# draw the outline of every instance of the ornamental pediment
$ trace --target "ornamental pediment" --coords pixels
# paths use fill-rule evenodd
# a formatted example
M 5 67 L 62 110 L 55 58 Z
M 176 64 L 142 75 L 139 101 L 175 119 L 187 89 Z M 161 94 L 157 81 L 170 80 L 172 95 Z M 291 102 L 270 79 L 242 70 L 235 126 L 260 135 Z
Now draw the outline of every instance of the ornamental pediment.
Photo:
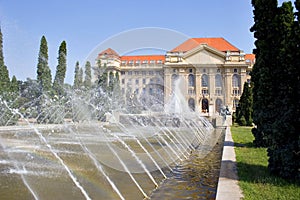
M 208 46 L 203 44 L 204 45 L 199 45 L 199 46 L 185 53 L 184 54 L 182 57 L 185 62 L 191 64 L 196 64 L 194 65 L 201 64 L 223 64 L 225 61 L 225 53 L 223 52 L 221 52 Z

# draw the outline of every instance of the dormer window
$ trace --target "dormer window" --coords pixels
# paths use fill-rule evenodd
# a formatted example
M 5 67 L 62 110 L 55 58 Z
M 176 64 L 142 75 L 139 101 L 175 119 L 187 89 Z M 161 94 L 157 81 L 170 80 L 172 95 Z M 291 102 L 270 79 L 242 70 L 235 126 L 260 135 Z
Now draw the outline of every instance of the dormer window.
M 143 60 L 142 64 L 148 64 L 148 60 Z

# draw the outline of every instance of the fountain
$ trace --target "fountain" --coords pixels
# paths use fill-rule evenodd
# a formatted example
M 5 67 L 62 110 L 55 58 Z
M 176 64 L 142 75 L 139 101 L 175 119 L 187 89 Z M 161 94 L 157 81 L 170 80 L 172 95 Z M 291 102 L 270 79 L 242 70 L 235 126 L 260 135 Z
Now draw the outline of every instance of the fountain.
M 113 98 L 98 88 L 86 95 L 73 91 L 68 93 L 69 98 L 62 100 L 43 101 L 51 104 L 51 106 L 44 106 L 43 114 L 35 114 L 32 110 L 36 105 L 36 100 L 17 107 L 13 106 L 15 102 L 7 102 L 0 98 L 0 106 L 12 116 L 0 128 L 0 193 L 1 199 L 137 199 L 149 198 L 154 199 L 169 198 L 173 199 L 171 189 L 183 186 L 187 188 L 182 195 L 196 196 L 200 186 L 189 186 L 188 181 L 195 182 L 194 178 L 183 177 L 190 175 L 197 176 L 193 170 L 204 169 L 203 159 L 209 158 L 209 153 L 214 151 L 215 144 L 222 142 L 222 131 L 214 129 L 208 120 L 191 111 L 180 91 L 182 81 L 179 77 L 172 100 L 166 105 L 164 112 L 155 112 L 143 105 L 143 110 L 132 112 L 116 109 L 112 112 Z M 8 126 L 10 120 L 17 117 L 19 119 L 18 124 L 13 126 Z M 107 117 L 107 121 L 94 120 L 101 119 L 100 112 Z M 65 121 L 61 123 L 52 120 L 58 116 Z M 38 117 L 44 123 L 38 123 Z M 99 99 L 103 94 L 105 99 Z M 62 104 L 68 106 L 62 108 Z M 177 194 L 178 198 L 183 196 Z M 47 100 L 47 96 L 42 98 Z M 187 187 L 192 187 L 191 191 Z

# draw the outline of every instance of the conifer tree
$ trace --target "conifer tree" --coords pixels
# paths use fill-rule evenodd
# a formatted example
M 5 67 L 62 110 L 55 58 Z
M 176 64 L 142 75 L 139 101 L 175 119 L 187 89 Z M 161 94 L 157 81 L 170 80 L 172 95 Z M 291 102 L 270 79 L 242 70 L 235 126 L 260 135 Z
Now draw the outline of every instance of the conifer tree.
M 239 104 L 239 111 L 237 116 L 237 120 L 236 120 L 239 125 L 246 126 L 251 126 L 253 121 L 252 120 L 252 116 L 253 108 L 252 110 L 253 104 L 252 89 L 250 84 L 246 82 L 245 81 L 243 88 L 243 92 L 240 99 Z
M 297 30 L 299 29 L 299 22 L 295 21 L 291 2 L 284 2 L 281 7 L 277 8 L 277 1 L 273 0 L 264 1 L 260 0 L 253 0 L 255 25 L 251 29 L 257 39 L 255 52 L 256 56 L 256 61 L 251 75 L 254 86 L 253 94 L 254 98 L 254 119 L 257 129 L 253 129 L 253 133 L 255 137 L 254 143 L 259 146 L 264 145 L 268 147 L 269 164 L 268 167 L 272 173 L 290 179 L 300 179 L 300 158 L 299 117 L 299 79 L 299 46 Z
M 81 68 L 80 67 L 79 72 L 78 78 L 79 88 L 82 88 L 83 84 L 83 69 Z
M 74 89 L 78 89 L 80 86 L 79 73 L 80 69 L 79 62 L 77 61 L 75 66 L 74 79 L 73 85 Z
M 88 61 L 87 60 L 85 67 L 85 72 L 84 85 L 86 89 L 90 89 L 92 84 L 91 79 L 92 74 L 91 73 L 91 63 Z
M 58 64 L 56 69 L 55 80 L 54 78 L 53 88 L 58 95 L 61 96 L 63 95 L 64 87 L 64 81 L 66 73 L 67 64 L 66 60 L 67 54 L 66 43 L 64 40 L 59 47 L 58 56 Z
M 270 50 L 276 48 L 274 45 L 275 24 L 274 19 L 276 15 L 277 11 L 277 0 L 252 0 L 252 4 L 254 8 L 254 20 L 255 24 L 253 26 L 250 30 L 254 33 L 254 37 L 256 38 L 255 45 L 256 47 L 253 52 L 256 56 L 256 62 L 253 67 L 251 74 L 251 79 L 254 84 L 253 91 L 253 121 L 257 127 L 251 130 L 255 138 L 254 143 L 256 146 L 267 147 L 267 140 L 266 136 L 271 134 L 270 122 L 274 121 L 273 114 L 269 111 L 274 109 L 274 105 L 272 103 L 274 96 L 272 89 L 272 79 L 270 75 L 272 72 L 274 63 L 272 61 L 275 56 Z
M 40 48 L 39 52 L 37 70 L 37 80 L 40 87 L 40 92 L 41 94 L 45 92 L 47 93 L 51 92 L 52 88 L 52 78 L 51 71 L 48 65 L 48 48 L 47 41 L 45 37 L 46 36 L 42 36 L 40 44 Z
M 3 38 L 1 30 L 1 27 L 0 30 L 0 95 L 3 95 L 9 91 L 10 82 L 9 73 L 9 72 L 7 68 L 4 63 L 3 48 Z

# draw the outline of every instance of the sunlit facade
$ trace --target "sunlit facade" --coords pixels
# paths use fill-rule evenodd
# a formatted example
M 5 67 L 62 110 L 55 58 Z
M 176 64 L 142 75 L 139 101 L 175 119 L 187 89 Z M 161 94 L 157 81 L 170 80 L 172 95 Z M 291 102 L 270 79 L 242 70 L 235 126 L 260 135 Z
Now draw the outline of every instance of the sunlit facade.
M 155 96 L 156 101 L 165 104 L 169 102 L 173 94 L 176 80 L 180 77 L 183 82 L 180 87 L 181 92 L 186 99 L 188 106 L 193 110 L 198 111 L 204 114 L 217 114 L 222 106 L 227 106 L 231 111 L 235 111 L 235 109 L 238 104 L 242 91 L 244 82 L 250 82 L 250 72 L 255 61 L 255 56 L 252 54 L 246 54 L 222 38 L 191 38 L 169 51 L 164 55 L 133 55 L 121 56 L 111 49 L 107 49 L 101 52 L 96 59 L 96 61 L 106 65 L 108 73 L 112 72 L 114 75 L 119 72 L 120 85 L 123 95 L 134 95 L 142 101 L 149 101 L 151 96 Z M 156 104 L 152 102 L 154 111 Z

